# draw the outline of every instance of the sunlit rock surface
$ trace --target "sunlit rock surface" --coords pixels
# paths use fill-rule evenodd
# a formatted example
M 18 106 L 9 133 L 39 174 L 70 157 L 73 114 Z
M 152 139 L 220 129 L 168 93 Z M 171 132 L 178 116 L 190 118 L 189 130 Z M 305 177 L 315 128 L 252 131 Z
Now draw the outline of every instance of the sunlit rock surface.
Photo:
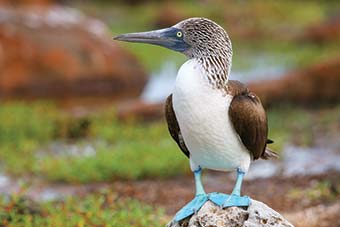
M 265 226 L 276 227 L 292 227 L 293 225 L 288 222 L 285 218 L 275 211 L 266 205 L 261 202 L 255 200 L 251 200 L 251 204 L 246 210 L 242 208 L 238 207 L 231 207 L 223 209 L 209 201 L 203 205 L 203 206 L 197 213 L 190 217 L 178 223 L 172 221 L 166 227 L 226 227 L 224 226 L 233 227 L 251 227 L 260 226 L 267 227 Z
M 0 8 L 0 97 L 10 97 L 14 96 L 25 97 L 51 97 L 55 98 L 72 97 L 94 97 L 98 96 L 113 97 L 119 97 L 123 96 L 134 97 L 139 96 L 147 80 L 145 72 L 133 55 L 119 47 L 118 43 L 113 41 L 105 24 L 99 20 L 87 17 L 76 9 L 60 6 L 47 6 L 43 7 L 20 7 L 16 8 L 6 7 Z
M 278 79 L 271 80 L 251 83 L 249 84 L 249 88 L 259 96 L 263 104 L 267 106 L 273 106 L 282 103 L 292 103 L 301 104 L 309 106 L 328 104 L 336 104 L 340 102 L 340 94 L 339 90 L 340 84 L 340 58 L 339 57 L 310 66 L 306 68 L 290 72 Z

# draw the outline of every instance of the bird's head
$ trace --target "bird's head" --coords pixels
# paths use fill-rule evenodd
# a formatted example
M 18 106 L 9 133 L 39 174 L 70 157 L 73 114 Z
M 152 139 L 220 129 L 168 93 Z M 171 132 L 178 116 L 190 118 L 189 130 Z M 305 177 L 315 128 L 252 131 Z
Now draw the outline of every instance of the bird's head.
M 216 56 L 224 56 L 231 59 L 232 53 L 232 49 L 231 42 L 225 30 L 215 22 L 205 18 L 191 18 L 184 20 L 171 27 L 162 29 L 145 32 L 132 33 L 124 34 L 114 37 L 115 40 L 153 44 L 165 47 L 172 50 L 180 52 L 191 58 L 196 58 Z
M 232 45 L 227 33 L 223 28 L 211 20 L 204 18 L 190 18 L 185 20 L 184 20 L 171 27 L 152 31 L 125 34 L 114 37 L 115 40 L 153 44 L 165 47 L 182 53 L 191 58 L 197 59 L 197 61 L 205 71 L 209 81 L 212 85 L 214 87 L 223 89 L 228 80 L 228 76 L 230 72 L 232 57 Z

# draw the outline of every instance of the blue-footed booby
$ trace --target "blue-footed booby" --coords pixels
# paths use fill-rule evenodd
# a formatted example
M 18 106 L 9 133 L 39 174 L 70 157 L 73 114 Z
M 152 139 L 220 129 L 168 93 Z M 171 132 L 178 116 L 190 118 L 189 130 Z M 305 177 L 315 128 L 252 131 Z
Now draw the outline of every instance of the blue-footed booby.
M 177 75 L 174 91 L 166 100 L 165 110 L 169 132 L 182 151 L 190 159 L 190 166 L 195 176 L 196 194 L 194 199 L 177 212 L 174 219 L 180 221 L 198 211 L 205 202 L 209 200 L 222 207 L 239 206 L 249 206 L 250 202 L 249 196 L 240 196 L 242 180 L 249 168 L 251 161 L 260 158 L 266 159 L 270 157 L 277 157 L 276 153 L 266 149 L 266 144 L 273 142 L 267 138 L 268 130 L 266 113 L 259 98 L 253 93 L 249 91 L 245 85 L 237 81 L 228 80 L 232 62 L 232 46 L 231 41 L 226 31 L 216 23 L 206 18 L 188 18 L 171 27 L 152 31 L 125 34 L 114 37 L 115 40 L 153 44 L 165 47 L 182 53 L 189 58 L 180 68 Z M 231 195 L 215 192 L 207 194 L 204 190 L 201 180 L 201 169 L 210 169 L 224 171 L 237 171 L 237 179 Z

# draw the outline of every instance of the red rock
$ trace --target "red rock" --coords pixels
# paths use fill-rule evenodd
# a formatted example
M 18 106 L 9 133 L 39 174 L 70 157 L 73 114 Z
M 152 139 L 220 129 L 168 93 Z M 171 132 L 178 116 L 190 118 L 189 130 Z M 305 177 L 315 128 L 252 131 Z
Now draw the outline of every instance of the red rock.
M 180 10 L 181 8 L 182 7 L 178 6 L 172 2 L 173 3 L 167 2 L 166 2 L 156 11 L 158 11 L 155 19 L 153 20 L 155 21 L 154 26 L 157 28 L 163 28 L 172 26 L 182 20 L 189 17 L 190 16 L 185 16 L 185 14 Z
M 340 16 L 336 16 L 332 17 L 327 19 L 327 20 L 317 24 L 312 25 L 308 27 L 307 27 L 302 36 L 300 39 L 303 41 L 311 41 L 317 43 L 322 43 L 330 41 L 340 40 Z
M 16 1 L 10 0 L 0 0 L 0 5 L 48 5 L 52 3 L 53 2 L 59 2 L 56 0 L 14 0 Z M 59 1 L 60 3 L 60 0 Z
M 320 105 L 336 104 L 340 102 L 340 57 L 328 61 L 317 64 L 304 69 L 291 72 L 279 79 L 270 81 L 258 82 L 249 84 L 250 89 L 259 95 L 264 105 L 269 106 L 285 103 L 290 103 L 301 104 L 309 106 Z
M 118 105 L 117 110 L 117 116 L 119 120 L 124 121 L 131 121 L 135 120 L 140 121 L 149 121 L 161 119 L 164 115 L 164 103 L 146 103 L 141 100 L 130 100 L 132 101 L 125 102 Z
M 57 98 L 66 97 L 91 97 L 95 96 L 112 97 L 134 97 L 139 95 L 147 80 L 145 72 L 134 56 L 120 47 L 117 42 L 113 42 L 106 26 L 100 21 L 86 17 L 77 10 L 59 6 L 45 7 L 0 8 L 0 97 L 53 97 Z

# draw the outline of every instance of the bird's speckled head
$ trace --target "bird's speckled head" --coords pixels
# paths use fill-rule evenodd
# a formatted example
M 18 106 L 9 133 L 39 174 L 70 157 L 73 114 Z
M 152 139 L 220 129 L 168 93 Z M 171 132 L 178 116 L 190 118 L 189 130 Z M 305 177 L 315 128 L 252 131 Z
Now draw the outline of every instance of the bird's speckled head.
M 232 59 L 232 46 L 228 35 L 224 29 L 216 23 L 206 18 L 199 18 L 197 17 L 184 20 L 171 27 L 152 31 L 125 34 L 114 37 L 115 40 L 144 43 L 162 46 L 182 53 L 189 57 L 197 60 L 200 65 L 204 68 L 208 79 L 213 86 L 219 88 L 223 88 L 228 81 L 228 76 L 230 71 Z
M 197 57 L 198 58 L 202 57 L 217 56 L 226 55 L 231 58 L 232 54 L 232 47 L 230 39 L 228 35 L 224 29 L 219 25 L 211 20 L 204 18 L 191 18 L 184 20 L 173 26 L 175 28 L 179 29 L 179 32 L 182 32 L 182 37 L 183 41 L 187 43 L 189 48 L 182 52 L 189 57 L 193 58 Z
M 218 24 L 206 18 L 189 18 L 173 26 L 173 27 L 178 29 L 182 34 L 183 41 L 188 44 L 189 48 L 182 52 L 190 58 L 195 58 L 206 71 L 207 78 L 212 85 L 217 88 L 224 88 L 229 76 L 232 62 L 232 46 L 231 41 L 226 31 Z

